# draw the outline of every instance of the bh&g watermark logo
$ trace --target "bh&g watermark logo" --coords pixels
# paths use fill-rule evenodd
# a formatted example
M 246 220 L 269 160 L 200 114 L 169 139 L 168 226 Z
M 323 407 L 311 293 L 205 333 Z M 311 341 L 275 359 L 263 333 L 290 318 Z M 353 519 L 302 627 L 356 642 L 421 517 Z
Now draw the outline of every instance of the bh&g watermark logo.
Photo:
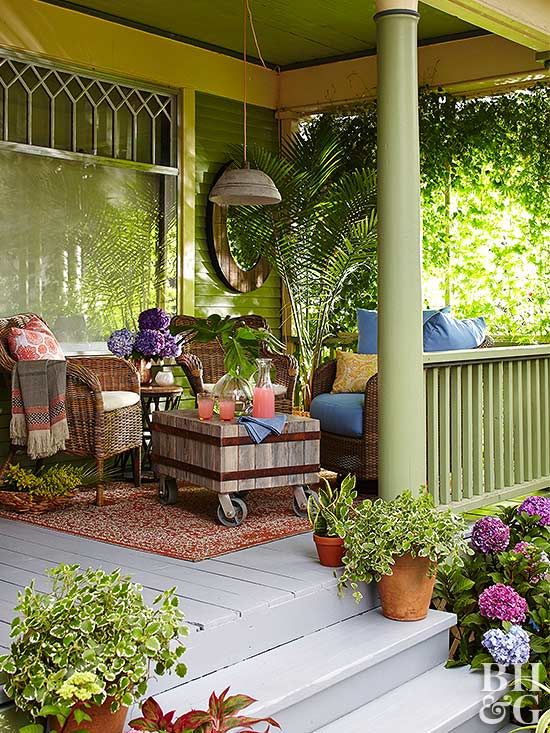
M 503 724 L 511 719 L 519 725 L 532 725 L 537 723 L 543 711 L 538 709 L 539 692 L 544 688 L 537 684 L 537 664 L 514 665 L 512 675 L 510 667 L 488 663 L 483 663 L 483 692 L 487 693 L 483 701 L 479 716 L 482 722 L 489 725 Z M 525 679 L 529 680 L 529 689 L 525 688 Z M 530 674 L 525 671 L 531 666 Z

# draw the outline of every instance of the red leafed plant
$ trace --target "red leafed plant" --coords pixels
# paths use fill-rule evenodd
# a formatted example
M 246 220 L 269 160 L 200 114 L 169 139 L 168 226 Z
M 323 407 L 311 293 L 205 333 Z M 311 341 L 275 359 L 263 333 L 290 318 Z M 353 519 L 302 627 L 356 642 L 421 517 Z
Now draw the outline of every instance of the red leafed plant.
M 254 698 L 240 694 L 227 697 L 230 688 L 226 688 L 218 697 L 214 691 L 210 696 L 208 710 L 191 710 L 174 720 L 175 711 L 164 713 L 158 703 L 151 697 L 146 700 L 141 709 L 142 717 L 130 721 L 130 726 L 136 731 L 147 731 L 151 733 L 227 733 L 237 728 L 241 729 L 241 733 L 257 733 L 250 727 L 262 722 L 268 724 L 263 733 L 268 733 L 271 725 L 280 729 L 279 724 L 273 718 L 256 718 L 238 715 L 240 711 L 246 708 L 256 701 Z

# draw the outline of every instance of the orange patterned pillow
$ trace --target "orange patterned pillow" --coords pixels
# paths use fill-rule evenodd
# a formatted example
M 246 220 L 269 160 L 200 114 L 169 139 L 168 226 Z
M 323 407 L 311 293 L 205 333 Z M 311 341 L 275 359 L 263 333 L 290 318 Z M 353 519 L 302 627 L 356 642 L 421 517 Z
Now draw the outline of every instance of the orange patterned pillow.
M 32 317 L 24 328 L 15 327 L 11 327 L 7 338 L 9 350 L 12 356 L 15 360 L 43 360 L 47 359 L 56 360 L 66 360 L 63 352 L 56 338 L 45 324 L 38 317 Z

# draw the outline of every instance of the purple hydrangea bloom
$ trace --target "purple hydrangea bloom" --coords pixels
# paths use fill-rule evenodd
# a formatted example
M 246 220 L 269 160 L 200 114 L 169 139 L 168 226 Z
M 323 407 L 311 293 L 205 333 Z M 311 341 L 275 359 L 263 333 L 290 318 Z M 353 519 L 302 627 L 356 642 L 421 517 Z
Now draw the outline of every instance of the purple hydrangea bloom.
M 141 312 L 138 318 L 138 322 L 140 330 L 155 330 L 166 331 L 170 324 L 170 317 L 162 308 L 151 308 Z
M 473 526 L 471 537 L 472 546 L 478 551 L 484 553 L 496 553 L 505 551 L 508 547 L 510 540 L 510 528 L 499 518 L 490 516 L 479 519 Z
M 134 350 L 144 357 L 153 358 L 157 358 L 161 357 L 165 343 L 165 337 L 163 333 L 157 330 L 149 329 L 142 329 L 136 334 Z
M 169 334 L 164 334 L 164 347 L 162 353 L 159 355 L 165 358 L 173 358 L 179 356 L 181 352 L 181 347 L 175 337 L 168 333 Z
M 516 623 L 524 623 L 528 609 L 528 605 L 526 600 L 521 596 L 510 586 L 499 583 L 487 587 L 480 595 L 478 601 L 480 613 L 487 618 Z
M 491 655 L 496 663 L 507 666 L 526 663 L 529 659 L 530 653 L 530 645 L 529 634 L 519 626 L 515 625 L 510 627 L 508 633 L 501 629 L 489 629 L 483 636 L 481 643 Z
M 542 526 L 550 526 L 550 498 L 539 496 L 531 496 L 524 500 L 518 508 L 518 513 L 520 514 L 524 512 L 532 516 L 537 516 L 540 518 L 538 523 Z
M 116 356 L 124 358 L 129 357 L 133 350 L 135 341 L 135 336 L 127 327 L 122 329 L 116 330 L 112 333 L 107 342 L 108 349 Z

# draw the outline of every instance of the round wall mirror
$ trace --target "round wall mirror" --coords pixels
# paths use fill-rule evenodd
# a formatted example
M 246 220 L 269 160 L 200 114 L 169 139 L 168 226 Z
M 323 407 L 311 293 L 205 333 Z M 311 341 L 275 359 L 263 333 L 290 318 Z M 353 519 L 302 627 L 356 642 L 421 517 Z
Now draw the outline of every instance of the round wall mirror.
M 217 274 L 225 285 L 235 292 L 247 293 L 259 288 L 264 284 L 270 273 L 270 264 L 263 258 L 251 262 L 231 238 L 231 217 L 232 207 L 217 205 L 208 200 L 207 205 L 207 239 L 210 256 Z M 215 179 L 214 184 L 227 168 L 234 164 L 228 162 L 219 172 Z

